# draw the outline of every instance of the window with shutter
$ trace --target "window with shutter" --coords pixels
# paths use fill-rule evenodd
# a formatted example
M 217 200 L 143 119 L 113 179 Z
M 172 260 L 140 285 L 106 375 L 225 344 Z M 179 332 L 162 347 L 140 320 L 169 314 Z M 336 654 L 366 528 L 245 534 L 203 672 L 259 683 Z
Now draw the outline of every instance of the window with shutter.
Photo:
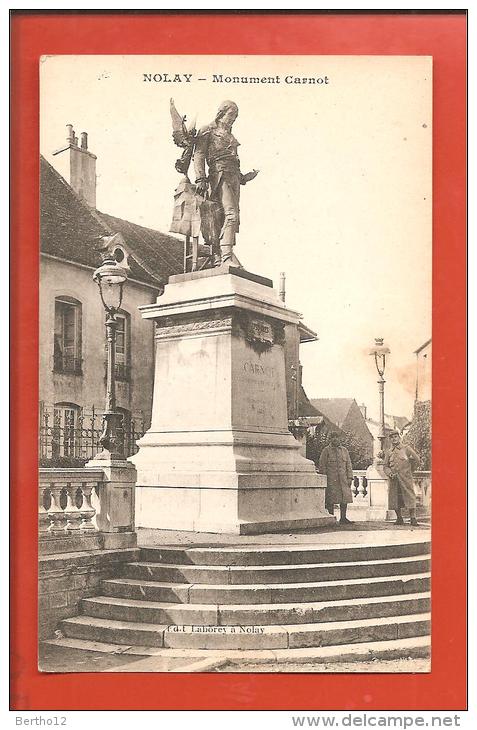
M 74 374 L 78 375 L 82 374 L 81 339 L 81 302 L 68 297 L 59 297 L 55 299 L 55 321 L 54 344 L 54 372 Z

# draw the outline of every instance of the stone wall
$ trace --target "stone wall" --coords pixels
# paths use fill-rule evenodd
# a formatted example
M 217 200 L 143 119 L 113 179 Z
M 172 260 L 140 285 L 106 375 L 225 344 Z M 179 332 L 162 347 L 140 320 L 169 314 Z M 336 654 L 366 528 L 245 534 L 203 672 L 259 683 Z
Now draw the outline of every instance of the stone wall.
M 100 591 L 100 582 L 105 579 L 119 576 L 123 563 L 136 559 L 140 553 L 136 548 L 116 550 L 107 550 L 43 556 L 39 560 L 39 601 L 38 612 L 40 640 L 54 637 L 54 632 L 61 619 L 74 616 L 79 613 L 79 603 L 82 598 L 98 595 Z

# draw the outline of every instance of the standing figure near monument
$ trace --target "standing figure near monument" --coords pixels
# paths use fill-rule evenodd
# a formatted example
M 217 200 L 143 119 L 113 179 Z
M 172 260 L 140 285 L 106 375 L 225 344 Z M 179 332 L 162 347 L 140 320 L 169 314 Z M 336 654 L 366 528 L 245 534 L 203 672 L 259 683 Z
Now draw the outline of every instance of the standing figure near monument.
M 417 526 L 418 522 L 416 518 L 416 500 L 413 479 L 413 472 L 420 466 L 420 459 L 416 452 L 408 445 L 402 445 L 399 430 L 390 431 L 391 447 L 385 454 L 383 468 L 389 480 L 389 509 L 395 510 L 397 517 L 395 524 L 402 525 L 404 523 L 401 511 L 402 507 L 406 507 L 409 511 L 411 525 Z
M 325 506 L 329 513 L 334 514 L 334 504 L 340 504 L 340 524 L 352 524 L 346 515 L 347 511 L 347 505 L 353 502 L 351 488 L 351 484 L 353 477 L 353 471 L 350 456 L 348 451 L 345 447 L 340 445 L 340 434 L 334 431 L 330 435 L 330 444 L 324 448 L 320 456 L 318 470 L 322 474 L 327 475 L 327 483 L 325 497 Z
M 253 170 L 245 175 L 241 173 L 237 150 L 239 143 L 232 134 L 232 127 L 238 115 L 238 107 L 233 101 L 224 101 L 219 107 L 214 121 L 199 130 L 195 141 L 194 162 L 196 177 L 196 188 L 198 195 L 208 199 L 216 204 L 216 228 L 213 238 L 213 246 L 216 251 L 220 245 L 221 259 L 216 264 L 236 261 L 233 251 L 239 226 L 239 209 L 240 187 L 256 177 L 258 170 Z

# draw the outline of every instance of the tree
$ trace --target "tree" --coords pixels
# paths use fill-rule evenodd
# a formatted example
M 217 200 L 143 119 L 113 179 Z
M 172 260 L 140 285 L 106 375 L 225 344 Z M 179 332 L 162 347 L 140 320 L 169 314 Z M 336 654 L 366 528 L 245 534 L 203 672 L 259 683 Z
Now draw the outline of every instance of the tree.
M 331 424 L 324 423 L 319 426 L 314 427 L 314 431 L 313 435 L 308 435 L 307 439 L 306 456 L 318 465 L 320 456 L 322 451 L 329 443 L 330 432 L 334 431 L 340 433 L 341 445 L 348 449 L 353 467 L 353 469 L 360 470 L 366 469 L 373 461 L 372 455 L 370 455 L 368 445 L 355 434 L 350 432 L 344 431 Z
M 353 467 L 356 470 L 365 470 L 373 461 L 372 452 L 371 454 L 367 443 L 354 433 L 348 431 L 344 431 L 344 435 L 341 442 L 343 446 L 344 446 L 348 449 Z
M 414 409 L 414 415 L 410 426 L 403 440 L 403 442 L 411 446 L 417 452 L 421 459 L 421 470 L 431 470 L 432 464 L 432 436 L 431 401 L 419 402 L 416 401 Z
M 311 428 L 307 434 L 306 447 L 306 457 L 314 462 L 316 467 L 318 467 L 320 457 L 322 451 L 329 442 L 329 435 L 333 429 L 324 422 L 322 424 L 312 427 L 313 429 L 310 434 Z

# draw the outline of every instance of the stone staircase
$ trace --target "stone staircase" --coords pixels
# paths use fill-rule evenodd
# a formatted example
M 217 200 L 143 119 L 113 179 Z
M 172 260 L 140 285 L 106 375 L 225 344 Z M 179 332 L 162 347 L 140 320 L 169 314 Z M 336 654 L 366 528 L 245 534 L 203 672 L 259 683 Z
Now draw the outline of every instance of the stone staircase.
M 191 650 L 193 656 L 207 656 L 212 653 L 245 659 L 312 657 L 346 654 L 352 645 L 366 654 L 393 649 L 404 656 L 428 654 L 430 626 L 430 545 L 427 540 L 417 540 L 393 544 L 303 545 L 276 545 L 152 547 L 139 549 L 137 560 L 124 564 L 119 577 L 102 581 L 100 595 L 83 599 L 80 604 L 81 615 L 63 620 L 60 626 L 63 635 L 78 648 L 92 642 L 134 648 L 136 653 L 151 654 L 153 647 L 164 651 Z

